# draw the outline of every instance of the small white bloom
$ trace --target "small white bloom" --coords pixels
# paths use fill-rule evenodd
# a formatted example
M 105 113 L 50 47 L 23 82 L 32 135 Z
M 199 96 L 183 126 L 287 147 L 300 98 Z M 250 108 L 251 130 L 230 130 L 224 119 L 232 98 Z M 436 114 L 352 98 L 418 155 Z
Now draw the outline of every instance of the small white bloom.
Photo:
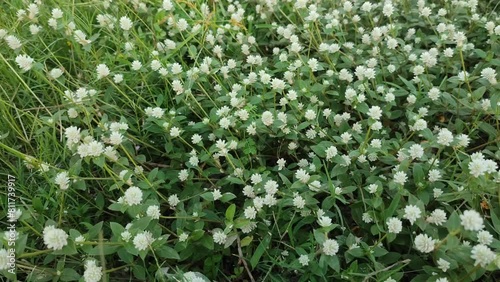
M 420 234 L 415 237 L 414 245 L 415 243 L 415 248 L 419 251 L 425 253 L 429 253 L 433 251 L 435 242 L 432 238 L 425 234 Z
M 155 219 L 159 219 L 161 214 L 160 209 L 161 208 L 157 205 L 152 205 L 147 208 L 146 214 L 152 218 Z
M 387 220 L 388 232 L 396 234 L 400 233 L 402 230 L 402 221 L 397 218 L 393 217 L 392 217 Z
M 302 266 L 306 266 L 308 265 L 310 260 L 308 256 L 309 255 L 301 255 L 298 260 L 299 262 Z
M 31 69 L 33 65 L 34 59 L 27 55 L 18 55 L 15 60 L 19 67 L 20 68 L 24 71 L 27 71 Z
M 225 243 L 227 239 L 227 235 L 221 231 L 216 231 L 215 233 L 214 231 L 213 238 L 214 242 L 218 244 L 225 244 Z
M 409 223 L 413 225 L 413 224 L 417 219 L 421 217 L 421 210 L 415 205 L 407 205 L 404 210 L 404 213 L 403 217 L 411 222 Z
M 151 232 L 149 231 L 145 231 L 138 234 L 134 237 L 133 242 L 135 248 L 140 251 L 146 250 L 155 240 Z
M 438 268 L 442 270 L 444 272 L 446 272 L 450 267 L 450 263 L 447 261 L 441 258 L 439 258 L 437 262 L 437 264 Z
M 176 207 L 180 202 L 180 201 L 177 195 L 175 194 L 170 196 L 169 197 L 167 200 L 170 206 L 172 207 Z
M 480 244 L 473 247 L 471 253 L 471 258 L 475 260 L 474 266 L 480 265 L 481 267 L 485 267 L 495 260 L 496 256 L 495 252 L 494 252 L 488 247 L 484 245 Z
M 47 248 L 55 250 L 60 250 L 65 246 L 68 244 L 67 240 L 69 236 L 64 230 L 56 228 L 53 226 L 48 226 L 44 228 L 43 233 L 43 240 L 45 245 L 47 245 Z
M 336 240 L 332 239 L 326 239 L 322 246 L 323 250 L 323 254 L 331 256 L 336 255 L 339 249 L 339 245 Z
M 120 25 L 120 29 L 121 27 L 124 31 L 128 31 L 132 28 L 133 24 L 133 23 L 130 18 L 129 18 L 125 16 L 121 17 L 119 21 Z
M 461 216 L 460 214 L 461 224 L 465 230 L 478 231 L 483 229 L 484 228 L 483 219 L 479 213 L 477 211 L 473 210 L 465 210 Z
M 137 205 L 141 203 L 143 197 L 143 193 L 141 189 L 135 186 L 130 186 L 125 192 L 124 199 L 124 203 L 131 206 L 133 205 Z
M 108 67 L 104 64 L 99 64 L 96 68 L 97 75 L 97 79 L 101 79 L 108 76 L 110 73 L 110 71 Z

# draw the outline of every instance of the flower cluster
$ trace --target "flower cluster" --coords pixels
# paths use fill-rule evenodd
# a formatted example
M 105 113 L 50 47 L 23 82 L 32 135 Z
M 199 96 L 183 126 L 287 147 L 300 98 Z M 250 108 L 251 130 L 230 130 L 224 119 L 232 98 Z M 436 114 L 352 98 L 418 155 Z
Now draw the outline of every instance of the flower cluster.
M 15 235 L 22 248 L 38 250 L 43 243 L 47 250 L 33 253 L 23 264 L 43 262 L 49 268 L 24 273 L 21 279 L 98 281 L 109 279 L 184 281 L 255 280 L 264 277 L 273 280 L 350 280 L 403 281 L 414 279 L 451 282 L 459 277 L 488 281 L 500 267 L 498 186 L 500 182 L 498 145 L 499 85 L 500 16 L 486 1 L 396 1 L 390 0 L 294 1 L 256 0 L 250 5 L 244 1 L 105 1 L 92 5 L 33 0 L 7 4 L 0 35 L 0 52 L 3 83 L 0 111 L 6 134 L 0 133 L 2 156 L 11 171 L 0 168 L 6 176 L 15 172 L 26 176 L 15 184 L 20 202 L 9 217 L 23 222 Z M 6 249 L 0 249 L 0 275 L 7 267 Z M 237 256 L 240 267 L 222 267 Z M 20 158 L 25 165 L 12 165 L 12 158 Z M 65 264 L 56 263 L 55 257 L 65 255 Z

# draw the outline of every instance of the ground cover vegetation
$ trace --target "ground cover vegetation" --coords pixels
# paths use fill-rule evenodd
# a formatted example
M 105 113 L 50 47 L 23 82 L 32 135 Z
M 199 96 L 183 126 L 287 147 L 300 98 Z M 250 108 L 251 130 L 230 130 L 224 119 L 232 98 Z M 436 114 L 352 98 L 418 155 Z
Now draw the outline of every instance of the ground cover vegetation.
M 87 1 L 39 0 L 31 1 L 12 0 L 0 2 L 0 154 L 1 200 L 0 276 L 3 281 L 289 281 L 496 281 L 500 278 L 500 197 L 499 149 L 500 85 L 497 71 L 500 66 L 500 19 L 497 1 L 418 0 L 382 1 L 257 0 L 245 1 L 207 0 L 117 0 Z

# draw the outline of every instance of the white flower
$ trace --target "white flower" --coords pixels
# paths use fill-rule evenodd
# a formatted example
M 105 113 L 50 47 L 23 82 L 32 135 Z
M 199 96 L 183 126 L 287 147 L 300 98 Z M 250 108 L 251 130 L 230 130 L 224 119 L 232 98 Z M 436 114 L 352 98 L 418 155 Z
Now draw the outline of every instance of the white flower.
M 414 124 L 412 128 L 411 129 L 415 131 L 419 131 L 427 128 L 427 122 L 423 119 L 417 119 Z
M 391 233 L 397 234 L 401 232 L 402 230 L 402 221 L 397 218 L 393 217 L 392 217 L 387 220 L 388 232 Z
M 378 189 L 378 185 L 376 184 L 370 184 L 367 188 L 368 192 L 372 194 L 376 193 Z
M 439 258 L 437 262 L 437 264 L 438 268 L 442 270 L 444 272 L 446 272 L 450 267 L 450 263 L 447 261 L 441 258 Z
M 391 17 L 394 11 L 394 7 L 392 3 L 390 1 L 386 1 L 383 7 L 382 13 L 387 17 Z
M 0 249 L 0 271 L 7 269 L 9 266 L 9 259 L 8 255 L 9 255 L 6 249 Z
M 301 209 L 303 209 L 305 207 L 305 203 L 306 203 L 304 199 L 304 198 L 299 195 L 298 195 L 296 196 L 295 196 L 293 200 L 293 204 L 296 208 Z
M 84 46 L 91 43 L 91 40 L 86 39 L 86 35 L 87 36 L 83 31 L 79 30 L 75 30 L 74 33 L 74 37 L 75 41 Z
M 363 222 L 368 223 L 374 222 L 373 221 L 373 220 L 372 216 L 368 213 L 364 213 L 363 212 L 362 217 Z
M 110 134 L 109 141 L 112 145 L 120 145 L 123 141 L 123 135 L 120 133 L 115 131 Z
M 428 93 L 428 97 L 433 101 L 435 101 L 439 98 L 440 94 L 440 90 L 438 88 L 434 87 L 430 89 Z
M 171 0 L 163 0 L 162 8 L 167 11 L 169 11 L 173 9 L 173 5 Z
M 245 208 L 244 212 L 244 216 L 248 219 L 255 219 L 255 218 L 257 214 L 257 210 L 252 206 L 247 206 L 249 207 Z
M 485 160 L 483 159 L 473 159 L 470 163 L 469 161 L 468 167 L 471 175 L 472 175 L 477 178 L 478 177 L 484 175 L 486 171 Z
M 38 25 L 31 24 L 29 28 L 32 35 L 35 35 L 39 33 L 41 29 L 42 28 Z
M 308 255 L 300 255 L 299 260 L 298 258 L 299 263 L 303 266 L 307 266 L 308 265 L 310 260 L 309 259 Z
M 326 239 L 322 246 L 324 255 L 328 255 L 332 256 L 334 255 L 338 252 L 339 248 L 339 245 L 336 240 L 332 239 Z
M 85 262 L 85 267 L 84 278 L 85 282 L 96 282 L 101 281 L 102 275 L 102 267 L 98 267 L 95 260 L 89 260 Z
M 445 128 L 441 128 L 437 136 L 437 143 L 441 145 L 447 146 L 451 145 L 450 144 L 453 140 L 453 136 L 452 132 Z
M 301 182 L 305 184 L 309 181 L 310 177 L 310 176 L 304 169 L 300 169 L 296 171 L 295 176 Z
M 71 126 L 65 129 L 65 135 L 67 139 L 68 145 L 72 144 L 77 143 L 79 142 L 81 137 L 79 128 L 75 126 Z
M 372 106 L 368 111 L 368 116 L 375 120 L 379 120 L 380 119 L 382 115 L 382 111 L 380 107 L 378 106 Z
M 161 214 L 160 209 L 161 208 L 157 205 L 152 205 L 147 208 L 146 214 L 152 218 L 155 219 L 159 219 Z
M 424 150 L 422 146 L 418 144 L 413 144 L 409 149 L 409 151 L 408 151 L 410 155 L 413 159 L 417 159 L 422 157 L 424 153 Z
M 135 186 L 130 186 L 125 192 L 124 199 L 124 203 L 131 206 L 133 205 L 137 205 L 141 203 L 143 197 L 143 193 L 141 189 Z
M 170 130 L 169 135 L 170 133 L 170 136 L 174 138 L 180 136 L 181 130 L 177 127 L 172 127 Z
M 483 219 L 479 213 L 477 211 L 473 210 L 465 210 L 461 216 L 460 214 L 461 224 L 465 230 L 478 231 L 483 229 L 484 228 Z
M 272 125 L 274 121 L 273 115 L 270 111 L 266 111 L 262 114 L 262 118 L 261 118 L 264 125 L 268 126 Z
M 135 248 L 140 251 L 146 250 L 155 240 L 153 237 L 152 233 L 148 231 L 144 231 L 144 232 L 138 234 L 134 237 L 133 242 Z
M 214 189 L 214 191 L 212 193 L 214 200 L 214 201 L 219 200 L 222 196 L 222 192 L 221 194 L 220 189 Z
M 132 70 L 137 71 L 141 69 L 142 67 L 142 63 L 140 61 L 136 60 L 134 60 L 131 65 Z
M 399 171 L 394 174 L 394 182 L 399 184 L 404 185 L 407 180 L 407 176 L 405 172 Z
M 190 236 L 186 233 L 183 233 L 179 235 L 179 242 L 185 242 L 189 237 Z
M 56 79 L 62 76 L 63 75 L 63 71 L 59 68 L 53 68 L 49 73 L 49 75 L 52 79 Z
M 444 211 L 440 209 L 437 209 L 433 211 L 429 217 L 427 217 L 426 221 L 432 224 L 438 225 L 439 226 L 445 223 L 447 219 L 447 215 L 446 215 L 445 211 Z
M 471 258 L 475 260 L 474 266 L 480 265 L 481 267 L 485 267 L 495 260 L 496 256 L 495 252 L 494 252 L 488 247 L 484 245 L 480 244 L 473 247 L 471 253 Z
M 191 139 L 191 140 L 193 144 L 197 144 L 201 142 L 202 140 L 202 136 L 198 134 L 194 134 Z
M 435 169 L 433 169 L 429 171 L 428 178 L 430 182 L 434 182 L 440 179 L 441 175 L 440 171 Z
M 214 242 L 218 244 L 225 244 L 226 240 L 227 240 L 227 236 L 224 232 L 220 231 L 216 231 L 215 233 L 214 231 L 213 238 Z
M 120 27 L 121 28 L 125 31 L 129 31 L 132 28 L 133 24 L 133 23 L 128 17 L 124 16 L 122 17 L 121 17 L 119 21 Z
M 162 118 L 165 112 L 165 110 L 159 107 L 151 108 L 152 107 L 147 107 L 144 111 L 147 116 L 157 118 Z
M 332 219 L 330 217 L 324 216 L 320 216 L 317 221 L 320 226 L 323 227 L 328 227 L 332 225 Z
M 417 219 L 421 217 L 421 210 L 415 205 L 407 205 L 404 210 L 404 213 L 403 217 L 411 222 L 409 223 L 413 225 L 413 224 Z
M 67 190 L 69 186 L 69 181 L 68 172 L 64 171 L 57 174 L 54 181 L 59 186 L 61 190 Z
M 27 55 L 18 55 L 15 60 L 19 67 L 20 68 L 24 71 L 27 71 L 31 69 L 33 65 L 34 59 Z
M 16 37 L 12 35 L 10 35 L 5 37 L 5 41 L 7 42 L 8 47 L 14 50 L 18 49 L 22 47 L 22 44 L 20 40 Z
M 175 207 L 176 205 L 180 203 L 180 201 L 177 195 L 175 194 L 170 196 L 169 195 L 168 202 L 171 207 Z
M 489 67 L 484 69 L 481 72 L 481 76 L 486 79 L 492 84 L 497 84 L 496 75 L 497 75 L 495 70 Z
M 332 145 L 333 146 L 328 147 L 325 151 L 327 161 L 328 160 L 329 160 L 336 156 L 338 152 L 337 148 L 336 147 Z
M 127 230 L 121 233 L 121 237 L 123 241 L 128 242 L 131 238 L 132 237 L 131 233 Z
M 490 245 L 493 241 L 493 237 L 489 232 L 485 230 L 482 230 L 477 233 L 478 242 L 481 244 L 486 245 Z
M 63 17 L 63 12 L 62 10 L 58 8 L 53 8 L 51 12 L 52 18 L 57 19 L 59 19 Z
M 457 136 L 458 144 L 458 146 L 463 147 L 467 147 L 469 145 L 470 139 L 467 134 L 461 134 Z
M 434 239 L 433 239 L 425 234 L 421 234 L 417 235 L 414 241 L 415 247 L 418 251 L 425 253 L 428 253 L 433 251 L 435 242 Z
M 98 157 L 104 152 L 104 146 L 102 143 L 95 140 L 93 141 L 91 141 L 88 145 L 87 143 L 88 154 L 89 156 Z
M 316 114 L 314 110 L 308 109 L 306 112 L 304 117 L 308 120 L 311 121 L 309 120 L 314 120 L 316 118 Z
M 51 225 L 44 228 L 43 233 L 43 240 L 45 245 L 47 245 L 47 248 L 55 250 L 60 250 L 65 246 L 68 244 L 67 240 L 69 236 L 64 230 L 56 228 L 55 227 Z
M 97 77 L 98 80 L 108 76 L 110 74 L 110 70 L 109 69 L 106 65 L 107 64 L 100 64 L 96 67 Z
M 185 169 L 181 170 L 178 174 L 179 180 L 182 181 L 186 181 L 189 175 L 189 173 L 187 169 Z

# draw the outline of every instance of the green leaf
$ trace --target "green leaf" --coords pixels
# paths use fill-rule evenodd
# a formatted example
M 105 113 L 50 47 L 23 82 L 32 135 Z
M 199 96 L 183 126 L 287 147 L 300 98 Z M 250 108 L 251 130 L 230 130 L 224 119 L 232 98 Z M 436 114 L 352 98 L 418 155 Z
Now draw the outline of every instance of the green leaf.
M 271 238 L 269 235 L 265 235 L 267 236 L 262 240 L 253 254 L 250 260 L 250 262 L 253 270 L 255 268 L 260 260 L 260 259 L 268 247 L 270 242 L 271 242 Z
M 146 228 L 149 224 L 151 220 L 151 217 L 144 217 L 137 220 L 133 223 L 131 228 L 134 229 L 142 230 L 146 230 Z
M 155 250 L 155 252 L 159 257 L 167 259 L 172 259 L 179 260 L 180 258 L 180 257 L 177 251 L 174 249 L 165 245 L 164 245 L 159 248 Z
M 387 218 L 392 217 L 395 213 L 395 212 L 399 205 L 399 203 L 401 199 L 401 196 L 398 192 L 394 197 L 390 205 L 383 213 L 383 218 Z
M 253 237 L 254 236 L 248 236 L 244 238 L 241 241 L 241 247 L 244 247 L 250 245 L 251 241 L 252 243 Z
M 486 90 L 486 87 L 484 86 L 481 87 L 473 91 L 472 96 L 474 100 L 478 100 L 482 98 Z
M 213 250 L 214 248 L 214 242 L 212 236 L 206 235 L 205 235 L 198 241 L 201 245 L 205 247 L 209 250 Z
M 333 269 L 336 273 L 340 272 L 340 263 L 338 257 L 339 256 L 325 256 L 326 258 L 327 263 L 329 267 Z
M 460 227 L 460 220 L 459 216 L 455 210 L 450 216 L 446 224 L 446 226 L 449 232 L 452 232 L 458 230 Z
M 136 278 L 142 280 L 146 280 L 146 272 L 144 268 L 144 267 L 141 266 L 137 264 L 136 263 L 133 267 L 133 273 Z
M 325 154 L 326 149 L 333 145 L 333 143 L 328 141 L 323 141 L 318 144 L 313 146 L 311 146 L 311 148 L 319 157 L 324 158 L 326 157 L 326 152 Z
M 101 246 L 97 245 L 97 246 L 92 248 L 92 249 L 87 252 L 88 255 L 102 255 L 100 254 L 107 255 L 113 254 L 121 247 L 119 246 L 107 245 L 103 245 Z
M 231 200 L 236 198 L 236 195 L 232 193 L 228 192 L 226 193 L 224 193 L 220 199 L 221 202 L 225 203 Z
M 235 204 L 231 204 L 227 209 L 225 213 L 225 217 L 227 221 L 232 222 L 234 218 L 236 207 L 236 205 Z
M 322 232 L 318 230 L 314 230 L 314 232 L 313 232 L 315 240 L 317 244 L 323 244 L 325 242 L 326 238 L 325 234 Z
M 76 271 L 76 270 L 68 268 L 64 268 L 62 272 L 60 277 L 61 281 L 77 281 L 79 280 L 81 276 Z
M 424 183 L 423 182 L 425 179 L 424 171 L 421 164 L 419 163 L 414 163 L 413 170 L 414 183 L 417 185 L 420 183 Z
M 494 228 L 493 228 L 497 234 L 500 234 L 500 220 L 495 210 L 492 210 L 490 213 L 491 218 Z
M 74 255 L 78 253 L 76 249 L 75 243 L 73 241 L 69 241 L 68 239 L 68 244 L 65 246 L 60 250 L 54 251 L 53 254 L 60 255 Z
M 102 230 L 103 222 L 102 220 L 101 222 L 100 222 L 89 229 L 88 234 L 88 239 L 91 239 L 97 236 L 100 231 Z
M 100 167 L 103 168 L 105 164 L 105 156 L 103 155 L 99 157 L 97 157 L 92 159 L 94 164 L 95 164 Z

